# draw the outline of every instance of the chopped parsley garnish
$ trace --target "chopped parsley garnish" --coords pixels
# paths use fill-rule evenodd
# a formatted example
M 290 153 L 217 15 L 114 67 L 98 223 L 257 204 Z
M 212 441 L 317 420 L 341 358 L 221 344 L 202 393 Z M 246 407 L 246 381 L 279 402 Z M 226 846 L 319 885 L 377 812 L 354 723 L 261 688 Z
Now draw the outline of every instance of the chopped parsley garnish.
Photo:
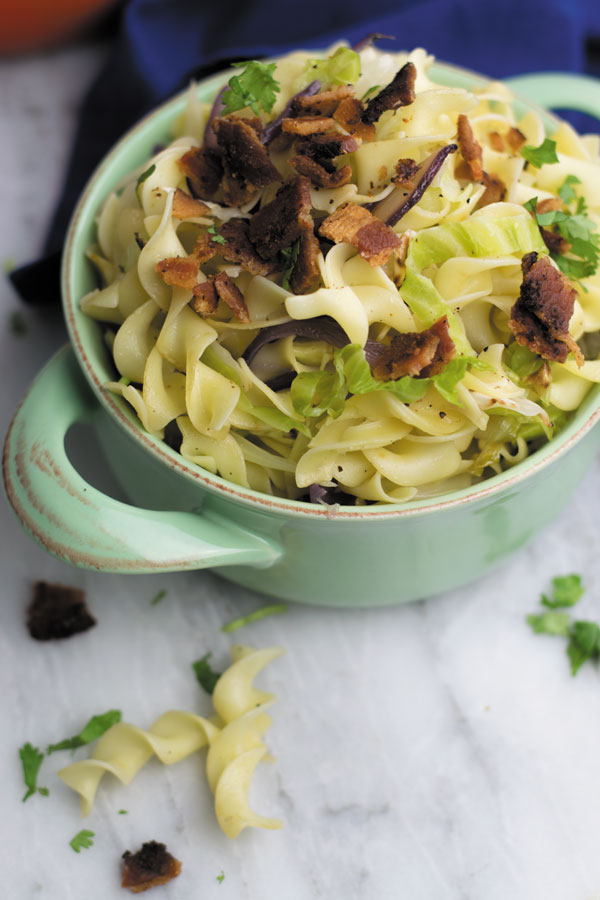
M 8 323 L 9 331 L 13 334 L 20 337 L 27 333 L 27 326 L 23 317 L 19 311 L 13 311 L 9 317 Z
M 43 796 L 49 796 L 49 789 L 45 787 L 42 787 L 38 788 L 38 793 L 42 795 Z
M 156 168 L 156 164 L 151 164 L 148 169 L 145 170 L 139 177 L 136 184 L 136 191 L 142 183 L 149 177 L 152 175 Z
M 569 615 L 566 613 L 551 611 L 539 614 L 531 614 L 526 617 L 526 620 L 535 633 L 567 636 L 569 632 Z
M 551 600 L 547 595 L 543 594 L 540 602 L 549 609 L 554 609 L 574 606 L 579 600 L 585 591 L 582 585 L 581 576 L 574 574 L 564 576 L 558 576 L 552 579 L 553 593 Z
M 106 713 L 94 716 L 86 724 L 79 734 L 55 744 L 49 745 L 46 752 L 50 754 L 56 751 L 74 749 L 85 745 L 94 741 L 100 737 L 111 727 L 115 724 L 121 721 L 121 711 L 117 710 L 109 710 Z
M 249 107 L 258 116 L 260 112 L 259 105 L 265 113 L 270 113 L 276 101 L 276 94 L 280 92 L 279 83 L 272 77 L 276 67 L 275 63 L 267 64 L 254 60 L 248 63 L 234 63 L 238 67 L 245 66 L 244 71 L 239 75 L 233 75 L 228 82 L 229 88 L 222 94 L 223 114 L 229 114 L 235 111 Z
M 597 660 L 600 655 L 600 626 L 593 622 L 579 620 L 573 623 L 569 632 L 569 642 L 567 646 L 567 652 L 570 662 L 572 676 L 576 675 L 580 667 L 587 661 L 593 659 Z
M 156 605 L 162 601 L 166 595 L 167 591 L 163 589 L 155 594 L 151 601 L 151 605 Z
M 568 613 L 557 611 L 557 608 L 573 606 L 578 602 L 584 591 L 579 575 L 569 575 L 552 578 L 553 598 L 549 599 L 546 595 L 542 595 L 540 602 L 550 610 L 539 614 L 527 615 L 526 620 L 534 632 L 560 636 L 568 638 L 566 652 L 570 662 L 571 673 L 574 677 L 587 660 L 600 660 L 600 627 L 597 623 L 583 620 L 571 620 Z
M 82 830 L 76 834 L 69 843 L 72 849 L 78 854 L 83 848 L 89 848 L 94 844 L 92 839 L 95 835 L 94 831 L 86 830 Z
M 212 695 L 215 686 L 222 674 L 213 671 L 208 661 L 212 654 L 210 652 L 205 654 L 202 658 L 191 664 L 197 680 L 207 694 Z
M 121 808 L 118 812 L 119 815 L 123 815 L 128 814 L 128 810 L 122 809 Z
M 37 777 L 44 755 L 39 749 L 26 742 L 19 750 L 19 754 L 22 764 L 24 781 L 28 790 L 22 798 L 22 803 L 38 791 L 37 782 Z M 39 791 L 47 796 L 47 789 L 43 788 Z
M 218 232 L 214 223 L 206 229 L 211 237 L 212 242 L 223 245 L 227 243 L 226 239 Z
M 575 280 L 586 278 L 594 274 L 598 266 L 600 254 L 600 235 L 596 234 L 596 225 L 586 214 L 586 206 L 583 198 L 578 198 L 576 208 L 574 213 L 555 210 L 544 213 L 536 213 L 538 198 L 535 197 L 525 203 L 524 207 L 532 214 L 540 227 L 555 226 L 556 230 L 571 246 L 566 254 L 550 254 L 562 272 Z M 567 185 L 568 178 L 563 185 Z
M 581 183 L 580 179 L 573 175 L 568 175 L 563 184 L 558 190 L 558 194 L 565 204 L 569 204 L 577 200 L 576 194 L 571 185 Z
M 534 147 L 530 145 L 526 145 L 521 148 L 521 154 L 529 163 L 538 168 L 545 164 L 551 164 L 559 162 L 556 152 L 556 142 L 546 137 L 540 147 Z
M 217 882 L 220 884 L 224 881 L 225 876 L 223 871 L 221 871 L 221 873 L 217 876 L 216 877 Z
M 289 247 L 285 248 L 280 251 L 280 256 L 285 267 L 285 269 L 282 281 L 282 287 L 286 290 L 290 291 L 290 280 L 299 255 L 300 241 L 300 237 Z
M 247 615 L 231 621 L 220 628 L 222 632 L 230 632 L 238 629 L 246 625 L 270 615 L 280 613 L 287 611 L 287 604 L 283 603 L 279 604 L 273 604 L 262 607 Z

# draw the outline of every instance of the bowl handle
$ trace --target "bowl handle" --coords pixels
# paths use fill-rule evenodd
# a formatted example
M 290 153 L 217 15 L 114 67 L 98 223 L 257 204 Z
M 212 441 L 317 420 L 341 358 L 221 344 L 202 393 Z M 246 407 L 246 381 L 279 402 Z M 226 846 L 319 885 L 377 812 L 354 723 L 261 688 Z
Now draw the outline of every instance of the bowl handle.
M 40 372 L 16 413 L 6 438 L 3 463 L 5 487 L 10 503 L 25 529 L 47 550 L 58 558 L 78 567 L 121 573 L 141 573 L 190 569 L 239 564 L 262 566 L 272 564 L 281 554 L 281 549 L 267 539 L 251 533 L 211 511 L 195 512 L 158 511 L 138 508 L 112 499 L 87 483 L 72 466 L 65 451 L 65 435 L 73 423 L 88 420 L 102 408 L 84 379 L 71 349 L 65 346 Z
M 546 109 L 564 109 L 575 110 L 589 114 L 600 119 L 600 81 L 592 77 L 570 73 L 547 72 L 539 74 L 525 75 L 506 79 L 506 83 L 510 89 Z

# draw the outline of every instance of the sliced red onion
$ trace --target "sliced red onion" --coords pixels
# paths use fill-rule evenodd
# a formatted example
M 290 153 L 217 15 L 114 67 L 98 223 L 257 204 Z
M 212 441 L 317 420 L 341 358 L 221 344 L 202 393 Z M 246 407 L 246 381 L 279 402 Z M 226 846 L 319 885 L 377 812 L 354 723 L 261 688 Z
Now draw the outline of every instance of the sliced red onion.
M 260 349 L 268 343 L 291 335 L 309 338 L 313 340 L 322 340 L 336 347 L 342 347 L 349 343 L 349 339 L 346 333 L 336 321 L 327 316 L 322 316 L 303 320 L 295 320 L 262 329 L 255 339 L 251 342 L 243 353 L 243 358 L 249 365 Z
M 372 46 L 377 41 L 383 39 L 396 40 L 395 36 L 378 33 L 370 33 L 353 45 L 352 48 L 355 52 L 360 52 L 368 47 Z
M 371 207 L 372 213 L 389 226 L 395 225 L 422 197 L 425 191 L 431 184 L 434 178 L 441 168 L 448 155 L 455 152 L 458 148 L 456 144 L 449 144 L 429 156 L 420 166 L 417 175 L 418 179 L 415 186 L 409 194 L 406 193 L 406 187 L 399 186 L 386 197 Z
M 372 366 L 386 348 L 384 344 L 377 341 L 368 340 L 363 348 L 365 357 L 370 366 Z
M 212 126 L 213 119 L 220 116 L 224 108 L 224 104 L 222 98 L 225 91 L 229 89 L 229 84 L 225 84 L 219 91 L 216 96 L 209 114 L 203 137 L 203 146 L 218 151 L 218 145 L 216 135 Z
M 261 133 L 260 137 L 263 144 L 269 143 L 272 140 L 281 132 L 281 126 L 283 119 L 289 117 L 292 107 L 293 102 L 295 99 L 307 96 L 312 96 L 320 91 L 321 83 L 319 80 L 315 80 L 305 88 L 290 99 L 280 114 L 273 120 L 265 126 Z
M 266 382 L 267 387 L 276 392 L 287 389 L 291 386 L 292 381 L 296 378 L 297 372 L 293 370 L 279 374 Z

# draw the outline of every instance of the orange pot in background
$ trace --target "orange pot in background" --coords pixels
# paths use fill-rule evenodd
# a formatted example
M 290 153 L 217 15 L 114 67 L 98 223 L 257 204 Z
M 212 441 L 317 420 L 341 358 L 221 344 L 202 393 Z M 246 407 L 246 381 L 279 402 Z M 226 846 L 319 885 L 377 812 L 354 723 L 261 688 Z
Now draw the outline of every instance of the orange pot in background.
M 37 50 L 55 45 L 78 34 L 95 21 L 105 9 L 114 4 L 116 0 L 0 0 L 0 53 L 13 53 Z

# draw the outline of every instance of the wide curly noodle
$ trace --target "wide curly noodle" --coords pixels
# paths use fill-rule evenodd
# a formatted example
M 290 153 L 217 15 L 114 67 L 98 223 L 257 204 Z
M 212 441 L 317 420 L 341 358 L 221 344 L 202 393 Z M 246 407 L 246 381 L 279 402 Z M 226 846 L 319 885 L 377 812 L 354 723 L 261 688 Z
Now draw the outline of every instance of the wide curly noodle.
M 169 423 L 177 423 L 182 456 L 242 487 L 302 500 L 312 485 L 322 485 L 343 502 L 394 503 L 431 496 L 465 486 L 521 461 L 559 428 L 600 378 L 600 363 L 591 358 L 579 368 L 572 358 L 544 363 L 545 380 L 518 374 L 507 355 L 516 345 L 508 323 L 522 282 L 521 259 L 527 252 L 548 253 L 540 232 L 525 202 L 555 199 L 569 175 L 592 223 L 600 222 L 600 174 L 597 137 L 580 137 L 564 122 L 553 134 L 559 162 L 535 168 L 518 152 L 521 144 L 538 147 L 545 138 L 542 120 L 533 110 L 516 120 L 511 93 L 499 82 L 471 91 L 437 85 L 427 75 L 432 58 L 422 50 L 391 54 L 368 48 L 360 52 L 361 75 L 353 90 L 356 98 L 388 82 L 407 61 L 416 68 L 416 97 L 410 105 L 384 112 L 364 139 L 354 137 L 355 150 L 339 157 L 339 164 L 352 166 L 351 182 L 336 188 L 310 186 L 311 215 L 316 232 L 325 217 L 346 204 L 360 204 L 375 212 L 394 201 L 395 173 L 399 159 L 412 174 L 457 136 L 458 117 L 480 147 L 485 184 L 470 177 L 460 153 L 448 152 L 432 183 L 392 228 L 403 240 L 403 248 L 381 266 L 373 265 L 352 243 L 324 244 L 317 257 L 321 284 L 309 294 L 293 294 L 280 257 L 272 275 L 252 275 L 242 264 L 228 262 L 218 227 L 232 219 L 248 220 L 275 197 L 279 184 L 259 188 L 242 208 L 225 206 L 219 193 L 192 210 L 203 214 L 184 219 L 173 215 L 174 193 L 188 188 L 179 160 L 203 141 L 211 104 L 199 103 L 192 84 L 185 112 L 175 127 L 183 135 L 159 151 L 106 200 L 98 217 L 98 243 L 88 251 L 105 285 L 80 300 L 86 314 L 115 327 L 106 333 L 119 378 L 105 386 L 133 406 L 145 430 L 162 438 Z M 258 334 L 276 325 L 325 317 L 337 323 L 360 355 L 374 341 L 386 348 L 394 335 L 421 332 L 445 316 L 458 358 L 470 360 L 452 392 L 424 382 L 419 396 L 406 396 L 371 385 L 352 391 L 338 345 L 289 334 L 264 345 L 248 364 L 242 354 Z M 223 271 L 242 294 L 251 321 L 243 321 L 223 302 L 204 319 L 191 308 L 192 289 L 165 283 L 158 263 L 173 258 L 190 259 L 196 285 Z M 600 328 L 600 272 L 579 280 L 569 337 L 579 341 Z M 278 61 L 275 76 L 281 89 L 269 120 L 310 80 L 309 53 L 294 53 Z M 272 143 L 269 156 L 285 182 L 297 175 L 287 161 L 293 153 L 282 136 Z M 331 373 L 337 380 L 338 399 L 320 409 L 318 373 Z M 506 192 L 503 201 L 481 206 L 490 178 Z M 204 262 L 194 262 L 199 235 L 212 256 Z
M 273 696 L 254 687 L 253 680 L 266 665 L 285 652 L 277 647 L 259 650 L 236 644 L 231 649 L 233 662 L 218 680 L 213 693 L 214 717 L 210 719 L 174 709 L 164 713 L 145 731 L 131 724 L 121 722 L 114 725 L 100 738 L 91 758 L 73 763 L 58 772 L 59 777 L 81 796 L 83 816 L 87 816 L 91 811 L 100 781 L 109 772 L 127 786 L 153 755 L 166 765 L 175 764 L 208 744 L 206 771 L 209 784 L 215 798 L 215 812 L 220 826 L 227 836 L 235 837 L 245 828 L 250 826 L 271 829 L 283 827 L 279 820 L 259 816 L 250 809 L 247 796 L 251 779 L 258 762 L 267 754 L 262 738 L 272 721 L 265 711 L 273 702 Z

